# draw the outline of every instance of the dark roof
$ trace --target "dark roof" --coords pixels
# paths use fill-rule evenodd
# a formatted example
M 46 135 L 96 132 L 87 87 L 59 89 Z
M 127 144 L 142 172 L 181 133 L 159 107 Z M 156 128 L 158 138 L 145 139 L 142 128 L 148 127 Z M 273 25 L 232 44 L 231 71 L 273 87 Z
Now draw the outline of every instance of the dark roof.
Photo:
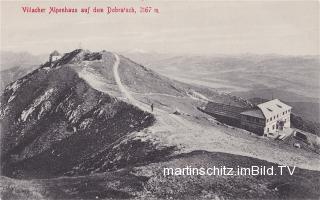
M 61 54 L 56 50 L 54 51 L 49 55 L 54 56 L 60 56 Z
M 243 112 L 240 114 L 243 115 L 250 116 L 262 119 L 265 119 L 263 112 L 259 109 L 254 109 L 256 110 L 251 110 Z
M 210 102 L 206 105 L 206 107 L 204 111 L 208 113 L 210 113 L 227 117 L 240 119 L 240 113 L 248 109 L 240 107 L 238 107 L 224 104 L 220 103 Z

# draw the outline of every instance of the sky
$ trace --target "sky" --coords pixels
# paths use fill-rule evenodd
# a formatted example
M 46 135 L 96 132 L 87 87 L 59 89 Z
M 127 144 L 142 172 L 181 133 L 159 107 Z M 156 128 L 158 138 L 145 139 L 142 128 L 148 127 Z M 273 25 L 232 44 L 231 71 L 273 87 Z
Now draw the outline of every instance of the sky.
M 61 52 L 68 52 L 80 47 L 94 51 L 104 50 L 121 52 L 126 51 L 190 54 L 242 54 L 246 53 L 261 54 L 307 55 L 319 55 L 319 1 L 208 1 L 164 1 L 132 0 L 128 1 L 112 0 L 96 1 L 92 0 L 82 1 L 64 0 L 66 1 L 52 0 L 48 1 L 44 0 L 36 1 L 29 0 L 23 1 L 1 1 L 1 51 L 26 51 L 36 54 L 42 54 L 50 52 L 56 49 Z M 51 6 L 62 7 L 99 7 L 118 6 L 135 7 L 139 13 L 139 6 L 151 6 L 159 9 L 160 13 L 156 14 L 118 14 L 108 15 L 104 13 L 51 15 L 47 14 L 26 14 L 22 12 L 21 6 L 36 6 L 47 8 Z

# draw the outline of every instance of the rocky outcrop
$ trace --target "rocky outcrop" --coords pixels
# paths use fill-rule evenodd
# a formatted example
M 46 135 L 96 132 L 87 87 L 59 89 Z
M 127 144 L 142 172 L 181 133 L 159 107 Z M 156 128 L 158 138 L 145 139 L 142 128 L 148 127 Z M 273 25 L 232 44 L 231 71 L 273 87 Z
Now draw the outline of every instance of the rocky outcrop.
M 140 131 L 153 124 L 155 119 L 152 115 L 105 93 L 100 92 L 92 88 L 78 76 L 76 69 L 82 67 L 89 62 L 101 59 L 102 54 L 85 52 L 81 50 L 77 50 L 66 55 L 54 63 L 47 63 L 26 76 L 8 85 L 1 97 L 1 144 L 2 173 L 7 176 L 22 178 L 32 177 L 37 178 L 58 176 L 70 171 L 76 166 L 87 160 L 93 155 L 110 148 L 131 133 Z M 112 170 L 118 166 L 107 168 Z M 95 168 L 87 164 L 88 168 Z

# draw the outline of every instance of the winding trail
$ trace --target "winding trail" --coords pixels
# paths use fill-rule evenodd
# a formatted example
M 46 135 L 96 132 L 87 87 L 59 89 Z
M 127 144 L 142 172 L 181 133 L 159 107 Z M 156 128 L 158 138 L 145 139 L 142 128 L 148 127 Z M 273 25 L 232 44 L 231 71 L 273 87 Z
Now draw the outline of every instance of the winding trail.
M 115 80 L 120 90 L 124 95 L 132 104 L 136 106 L 142 110 L 147 111 L 147 110 L 146 106 L 135 99 L 126 88 L 122 83 L 120 78 L 119 75 L 118 70 L 120 62 L 120 59 L 118 55 L 116 54 L 114 54 L 116 60 L 113 66 L 113 72 Z
M 167 112 L 158 108 L 154 108 L 153 114 L 155 115 L 159 123 L 163 124 L 161 125 L 166 125 L 166 127 L 162 127 L 168 130 L 172 130 L 172 128 L 176 129 L 178 127 L 183 129 L 184 130 L 189 129 L 193 129 L 196 128 L 187 121 L 178 116 Z M 144 111 L 149 112 L 150 112 L 150 106 L 139 101 L 134 98 L 123 84 L 121 81 L 118 70 L 120 62 L 120 58 L 117 54 L 113 53 L 114 57 L 115 56 L 116 60 L 113 66 L 113 72 L 115 80 L 121 92 L 129 101 L 131 103 L 139 108 Z M 175 127 L 170 128 L 170 125 Z
M 149 128 L 148 134 L 156 136 L 166 144 L 180 146 L 184 147 L 183 152 L 190 152 L 194 150 L 203 150 L 215 152 L 223 152 L 232 154 L 252 157 L 284 165 L 293 166 L 297 166 L 301 168 L 316 170 L 320 170 L 318 166 L 318 160 L 314 160 L 313 157 L 295 154 L 290 151 L 286 150 L 280 154 L 275 151 L 276 146 L 272 143 L 265 142 L 264 140 L 253 138 L 249 139 L 227 134 L 220 129 L 212 126 L 203 126 L 196 122 L 190 121 L 181 116 L 174 114 L 156 107 L 152 113 L 156 118 L 156 124 Z M 136 106 L 143 111 L 150 112 L 150 105 L 141 102 L 134 98 L 126 87 L 121 81 L 118 70 L 120 63 L 120 58 L 117 54 L 113 53 L 116 60 L 113 66 L 113 74 L 120 91 L 127 100 L 132 104 Z
M 127 98 L 130 103 L 136 106 L 142 110 L 148 112 L 150 112 L 150 106 L 143 103 L 135 99 L 123 84 L 121 81 L 118 70 L 120 62 L 120 59 L 118 55 L 114 53 L 116 60 L 113 66 L 113 72 L 115 80 L 122 94 Z M 163 115 L 164 113 L 165 112 L 157 108 L 154 109 L 154 110 L 156 114 L 162 113 Z

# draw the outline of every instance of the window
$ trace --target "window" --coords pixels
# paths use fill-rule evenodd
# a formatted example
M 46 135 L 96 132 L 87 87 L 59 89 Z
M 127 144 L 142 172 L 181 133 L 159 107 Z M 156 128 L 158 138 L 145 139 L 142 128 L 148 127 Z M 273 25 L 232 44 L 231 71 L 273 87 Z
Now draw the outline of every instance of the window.
M 268 119 L 265 121 L 268 122 Z
M 283 112 L 283 116 L 285 113 L 286 112 Z
M 279 115 L 277 115 L 277 118 L 279 118 Z
M 272 128 L 273 131 L 275 129 L 275 125 L 273 125 Z
M 269 128 L 267 128 L 267 132 L 269 132 Z
M 272 117 L 271 116 L 270 121 L 272 121 Z
M 274 120 L 276 118 L 274 115 Z
M 280 108 L 282 108 L 282 106 L 278 105 L 279 104 L 275 104 Z

